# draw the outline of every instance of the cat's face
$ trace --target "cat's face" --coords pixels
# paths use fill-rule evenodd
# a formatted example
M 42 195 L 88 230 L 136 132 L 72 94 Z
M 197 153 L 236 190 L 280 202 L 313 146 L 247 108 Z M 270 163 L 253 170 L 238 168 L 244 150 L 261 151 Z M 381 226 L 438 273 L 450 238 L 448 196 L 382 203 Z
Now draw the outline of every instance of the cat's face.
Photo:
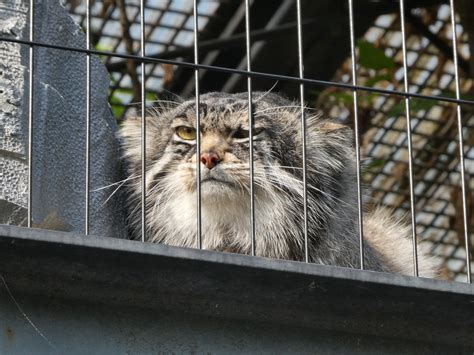
M 200 156 L 196 154 L 197 133 L 196 128 L 195 106 L 193 101 L 186 102 L 171 110 L 147 119 L 147 190 L 151 191 L 157 185 L 167 184 L 168 188 L 181 193 L 194 193 L 196 188 L 196 159 L 200 160 L 201 172 L 201 189 L 203 199 L 234 198 L 238 195 L 247 195 L 250 188 L 249 163 L 249 128 L 247 100 L 245 95 L 237 95 L 221 97 L 217 94 L 202 95 L 200 103 L 201 137 Z M 292 113 L 285 107 L 278 109 L 279 106 L 289 105 L 285 100 L 282 105 L 275 102 L 271 106 L 267 100 L 259 103 L 257 96 L 255 107 L 253 138 L 253 155 L 256 193 L 264 193 L 268 181 L 262 179 L 267 170 L 281 166 L 299 168 L 301 164 L 301 152 L 296 151 L 297 142 L 300 138 L 298 116 Z M 122 131 L 126 139 L 126 152 L 133 163 L 136 172 L 140 169 L 140 121 L 128 121 Z M 285 120 L 280 118 L 285 114 Z
M 206 222 L 216 222 L 210 228 L 241 223 L 247 234 L 250 196 L 250 149 L 247 93 L 231 94 L 212 93 L 201 96 L 200 107 L 201 150 L 198 157 L 196 153 L 195 101 L 191 100 L 177 104 L 174 108 L 163 110 L 147 117 L 146 126 L 146 188 L 148 221 L 156 221 L 157 231 L 168 219 L 174 219 L 176 224 L 190 220 L 194 224 L 196 213 L 196 161 L 200 161 L 201 177 L 201 198 L 204 213 L 208 216 Z M 303 200 L 301 119 L 300 106 L 274 94 L 254 93 L 253 165 L 254 169 L 254 187 L 258 225 L 263 225 L 278 216 L 282 222 L 288 214 L 292 221 L 299 224 L 301 220 L 301 205 Z M 307 114 L 307 160 L 308 184 L 311 188 L 309 199 L 315 212 L 331 209 L 325 196 L 334 192 L 341 177 L 351 167 L 347 160 L 351 152 L 347 132 L 312 115 Z M 121 130 L 125 156 L 128 163 L 132 189 L 132 215 L 138 211 L 141 192 L 141 123 L 139 119 L 128 119 Z

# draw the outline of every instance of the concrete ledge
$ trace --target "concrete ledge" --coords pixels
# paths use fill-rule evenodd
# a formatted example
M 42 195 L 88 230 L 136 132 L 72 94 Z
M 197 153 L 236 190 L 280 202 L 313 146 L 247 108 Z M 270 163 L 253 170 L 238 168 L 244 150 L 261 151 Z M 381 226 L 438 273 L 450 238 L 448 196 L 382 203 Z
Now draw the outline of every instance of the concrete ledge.
M 110 238 L 88 237 L 70 233 L 54 232 L 1 225 L 0 230 L 0 273 L 13 293 L 26 297 L 54 299 L 79 305 L 87 304 L 108 308 L 174 312 L 181 315 L 210 317 L 227 321 L 231 319 L 236 326 L 242 322 L 256 322 L 282 327 L 332 331 L 374 338 L 392 338 L 402 345 L 406 342 L 421 342 L 426 345 L 449 344 L 455 349 L 473 350 L 474 308 L 474 285 L 315 265 L 214 252 L 171 247 Z M 0 281 L 0 293 L 4 292 L 2 283 Z

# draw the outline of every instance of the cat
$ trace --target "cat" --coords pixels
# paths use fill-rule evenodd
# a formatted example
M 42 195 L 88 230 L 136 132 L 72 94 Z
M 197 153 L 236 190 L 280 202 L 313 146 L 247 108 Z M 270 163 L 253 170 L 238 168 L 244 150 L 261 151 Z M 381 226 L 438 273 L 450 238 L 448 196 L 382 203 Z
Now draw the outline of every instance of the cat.
M 256 256 L 293 260 L 304 260 L 302 144 L 300 105 L 274 93 L 255 92 L 253 96 L 254 127 L 253 134 Z M 251 254 L 250 186 L 249 165 L 249 129 L 247 93 L 230 94 L 216 92 L 202 95 L 200 99 L 201 143 L 201 181 L 202 245 L 204 249 Z M 320 114 L 306 108 L 308 236 L 309 262 L 354 268 L 360 267 L 355 155 L 353 145 L 353 133 L 350 128 L 322 118 Z M 196 151 L 195 100 L 189 100 L 162 107 L 146 117 L 146 241 L 184 247 L 197 247 Z M 365 269 L 413 275 L 412 244 L 407 225 L 396 221 L 386 209 L 378 208 L 369 213 L 364 213 L 364 265 Z M 128 168 L 129 222 L 134 240 L 141 236 L 141 119 L 129 118 L 124 122 L 119 134 L 123 145 L 124 157 Z M 436 277 L 435 267 L 427 252 L 418 246 L 419 276 Z

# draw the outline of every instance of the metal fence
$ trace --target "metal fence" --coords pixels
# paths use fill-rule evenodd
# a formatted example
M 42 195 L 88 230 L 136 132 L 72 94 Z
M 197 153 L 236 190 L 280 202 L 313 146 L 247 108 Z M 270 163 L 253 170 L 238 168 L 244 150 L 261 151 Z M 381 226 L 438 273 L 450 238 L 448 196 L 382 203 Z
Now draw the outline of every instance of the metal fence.
M 397 97 L 404 105 L 404 114 L 406 121 L 406 141 L 408 152 L 409 208 L 411 220 L 414 264 L 413 275 L 418 277 L 418 265 L 417 244 L 419 237 L 417 232 L 416 207 L 417 197 L 414 179 L 416 167 L 414 161 L 411 106 L 414 100 L 424 100 L 455 105 L 459 162 L 461 197 L 460 209 L 457 214 L 462 216 L 463 237 L 465 252 L 464 262 L 468 283 L 472 282 L 468 202 L 469 189 L 466 176 L 462 105 L 470 106 L 474 105 L 474 101 L 461 97 L 458 51 L 457 21 L 454 0 L 449 0 L 452 36 L 451 48 L 454 66 L 455 94 L 453 98 L 442 93 L 435 95 L 410 91 L 409 66 L 407 55 L 406 12 L 404 0 L 400 0 L 398 15 L 402 36 L 403 76 L 403 89 L 389 89 L 359 84 L 357 59 L 354 10 L 353 0 L 349 0 L 343 5 L 348 7 L 347 19 L 350 35 L 350 81 L 329 81 L 306 77 L 304 69 L 303 40 L 305 34 L 302 16 L 303 10 L 301 0 L 295 0 L 297 10 L 296 15 L 298 76 L 252 71 L 252 40 L 250 24 L 252 1 L 245 0 L 245 33 L 246 69 L 221 67 L 200 63 L 199 20 L 208 21 L 212 14 L 212 10 L 202 15 L 198 12 L 198 0 L 193 1 L 192 14 L 168 8 L 161 10 L 162 17 L 168 10 L 187 17 L 182 23 L 192 19 L 192 51 L 195 61 L 186 61 L 158 55 L 149 56 L 146 50 L 149 37 L 146 31 L 146 12 L 148 8 L 144 0 L 132 5 L 137 11 L 134 18 L 140 25 L 140 43 L 139 54 L 127 53 L 118 51 L 119 41 L 109 50 L 95 49 L 92 42 L 91 23 L 94 18 L 91 11 L 91 0 L 85 0 L 83 17 L 87 41 L 85 49 L 37 42 L 35 38 L 34 0 L 30 0 L 30 27 L 29 40 L 1 39 L 29 46 L 29 135 L 28 166 L 30 171 L 28 190 L 28 227 L 32 227 L 32 168 L 36 153 L 32 150 L 33 144 L 33 125 L 35 113 L 33 102 L 34 61 L 35 47 L 45 47 L 85 54 L 87 66 L 87 114 L 85 118 L 87 130 L 85 175 L 86 179 L 85 193 L 86 207 L 85 232 L 89 235 L 90 215 L 90 158 L 91 144 L 90 140 L 91 66 L 91 56 L 99 55 L 108 63 L 114 64 L 113 59 L 133 60 L 140 65 L 140 70 L 134 73 L 140 84 L 139 96 L 141 108 L 142 122 L 141 132 L 142 136 L 141 152 L 142 176 L 141 218 L 142 242 L 146 239 L 146 217 L 145 213 L 146 197 L 145 185 L 146 138 L 147 76 L 156 76 L 155 69 L 161 65 L 170 65 L 194 70 L 194 77 L 197 139 L 196 144 L 198 156 L 201 148 L 200 135 L 200 74 L 202 70 L 242 76 L 247 79 L 249 126 L 253 127 L 252 96 L 252 84 L 255 77 L 293 83 L 299 86 L 299 99 L 301 107 L 301 128 L 303 140 L 303 156 L 304 214 L 305 260 L 308 263 L 308 229 L 306 147 L 306 120 L 304 112 L 307 87 L 334 88 L 351 91 L 353 102 L 351 118 L 355 134 L 355 146 L 357 173 L 358 209 L 358 226 L 360 245 L 360 267 L 364 270 L 364 243 L 361 158 L 360 119 L 360 95 L 367 93 L 377 94 L 389 98 Z M 255 255 L 255 205 L 253 151 L 253 144 L 250 143 L 250 211 L 252 247 L 252 255 Z M 196 217 L 197 241 L 196 248 L 202 248 L 200 162 L 197 158 L 196 169 L 196 184 L 198 212 Z M 182 48 L 170 48 L 170 42 L 160 43 L 155 41 L 154 45 L 163 45 L 162 50 L 186 51 Z M 111 92 L 119 89 L 124 75 L 114 79 Z M 249 129 L 249 140 L 253 143 L 253 131 Z M 154 65 L 147 75 L 146 64 Z M 176 30 L 174 38 L 180 34 Z

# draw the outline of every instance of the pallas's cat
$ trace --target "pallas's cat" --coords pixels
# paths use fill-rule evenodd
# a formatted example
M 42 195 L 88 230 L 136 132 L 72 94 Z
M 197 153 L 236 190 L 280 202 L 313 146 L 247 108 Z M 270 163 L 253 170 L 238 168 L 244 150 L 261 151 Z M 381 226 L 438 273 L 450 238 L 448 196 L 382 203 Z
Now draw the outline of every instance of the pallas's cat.
M 205 249 L 251 254 L 251 244 L 248 101 L 246 93 L 237 94 L 209 93 L 200 97 L 201 143 L 201 154 L 196 158 L 195 100 L 190 100 L 175 104 L 147 116 L 146 125 L 146 240 L 176 246 L 197 247 L 196 159 L 200 160 L 201 172 L 202 244 Z M 258 92 L 253 95 L 254 128 L 253 132 L 256 256 L 295 260 L 304 260 L 303 165 L 300 105 L 275 94 Z M 308 214 L 309 260 L 315 263 L 360 268 L 356 167 L 352 132 L 349 128 L 323 119 L 308 108 L 306 114 L 307 198 Z M 366 269 L 407 274 L 413 274 L 413 251 L 409 227 L 394 220 L 386 210 L 380 209 L 364 213 L 365 265 Z M 125 121 L 120 133 L 129 174 L 129 221 L 134 239 L 139 239 L 141 232 L 141 124 L 140 118 L 131 118 Z M 434 277 L 433 264 L 421 247 L 418 253 L 420 276 Z

